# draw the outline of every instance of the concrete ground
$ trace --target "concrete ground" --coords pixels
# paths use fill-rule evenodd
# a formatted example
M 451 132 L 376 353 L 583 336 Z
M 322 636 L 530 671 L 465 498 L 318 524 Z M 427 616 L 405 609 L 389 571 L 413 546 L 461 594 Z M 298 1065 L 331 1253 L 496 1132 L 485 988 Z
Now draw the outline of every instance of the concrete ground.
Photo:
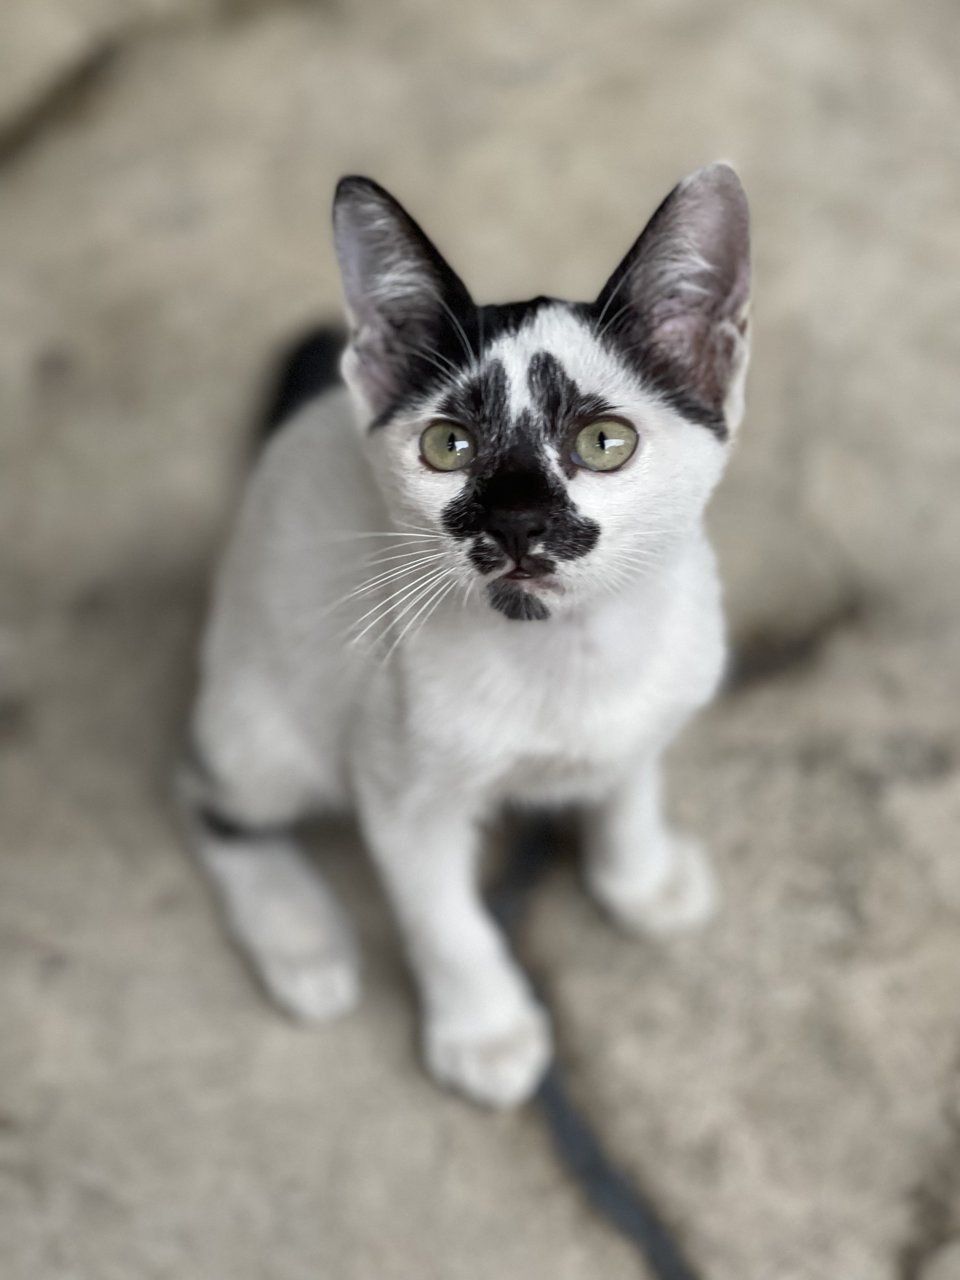
M 519 945 L 552 1000 L 573 1092 L 619 1165 L 652 1193 L 705 1280 L 957 1280 L 960 1275 L 960 187 L 960 29 L 951 0 L 711 4 L 706 1 L 470 5 L 157 0 L 5 0 L 0 27 L 0 1269 L 3 1280 L 323 1280 L 638 1277 L 649 1273 L 561 1170 L 534 1111 L 488 1116 L 435 1089 L 417 1067 L 411 997 L 381 896 L 346 827 L 317 839 L 360 924 L 368 971 L 362 1010 L 325 1031 L 298 1031 L 264 1005 L 224 943 L 170 817 L 166 783 L 188 696 L 206 575 L 237 485 L 265 371 L 280 342 L 339 302 L 327 228 L 330 188 L 341 171 L 370 171 L 412 206 L 484 300 L 544 292 L 591 297 L 672 181 L 709 158 L 733 159 L 751 195 L 756 222 L 756 342 L 747 427 L 713 514 L 739 660 L 735 685 L 675 750 L 671 792 L 677 817 L 711 839 L 724 886 L 724 913 L 702 934 L 655 946 L 613 934 L 579 894 L 570 857 L 560 857 L 535 896 Z

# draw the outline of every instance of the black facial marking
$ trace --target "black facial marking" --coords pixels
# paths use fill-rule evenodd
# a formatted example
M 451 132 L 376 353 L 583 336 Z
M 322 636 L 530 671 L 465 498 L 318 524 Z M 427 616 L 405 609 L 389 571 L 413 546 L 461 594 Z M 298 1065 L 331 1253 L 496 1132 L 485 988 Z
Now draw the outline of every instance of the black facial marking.
M 551 540 L 550 549 L 560 560 L 571 561 L 585 556 L 596 546 L 600 533 L 600 526 L 595 521 L 577 514 L 557 527 Z
M 517 423 L 523 433 L 519 442 L 502 455 L 498 466 L 482 483 L 482 501 L 490 511 L 513 512 L 545 507 L 559 496 L 557 483 L 545 468 L 524 427 L 527 415 L 521 414 Z
M 550 611 L 540 599 L 513 584 L 499 579 L 487 585 L 487 594 L 493 607 L 505 615 L 508 619 L 518 621 L 542 621 L 550 618 Z
M 579 321 L 682 415 L 707 427 L 722 440 L 728 433 L 723 411 L 728 390 L 744 353 L 749 292 L 749 213 L 742 187 L 730 167 L 715 164 L 698 171 L 668 194 L 593 303 L 568 303 L 544 297 L 498 306 L 477 306 L 464 283 L 417 223 L 388 192 L 370 179 L 351 174 L 338 182 L 333 211 L 334 239 L 351 323 L 350 368 L 379 426 L 482 363 L 489 345 L 524 328 L 546 305 L 561 308 Z M 583 396 L 555 358 L 543 351 L 529 365 L 529 386 L 548 437 L 566 429 L 571 418 L 604 412 L 600 396 Z
M 545 424 L 547 432 L 555 438 L 563 436 L 576 421 L 599 417 L 614 412 L 613 406 L 598 394 L 583 394 L 575 381 L 568 375 L 556 357 L 549 352 L 541 351 L 534 354 L 529 363 L 527 376 L 530 393 Z
M 438 413 L 469 425 L 477 434 L 478 452 L 463 490 L 445 508 L 442 518 L 445 529 L 458 540 L 471 539 L 468 556 L 479 573 L 488 574 L 501 570 L 540 579 L 555 571 L 557 561 L 570 561 L 586 555 L 598 542 L 600 525 L 580 515 L 563 482 L 548 466 L 545 444 L 560 439 L 561 454 L 566 454 L 565 438 L 578 422 L 612 411 L 602 397 L 583 394 L 552 354 L 544 351 L 533 356 L 528 367 L 528 383 L 534 405 L 511 418 L 506 374 L 500 360 L 489 361 L 480 372 L 446 394 L 438 407 Z M 541 620 L 550 614 L 540 600 L 512 582 L 500 581 L 490 593 L 491 604 L 509 617 L 524 620 Z
M 586 316 L 590 308 L 585 304 L 565 304 L 544 295 L 525 302 L 482 306 L 468 305 L 452 306 L 451 313 L 441 312 L 425 337 L 397 325 L 387 343 L 390 354 L 398 369 L 405 369 L 395 394 L 388 406 L 380 412 L 370 425 L 371 430 L 384 426 L 403 408 L 416 402 L 470 368 L 475 368 L 490 345 L 503 336 L 516 333 L 544 307 L 560 305 L 577 314 Z
M 494 545 L 484 542 L 478 534 L 468 552 L 469 559 L 476 569 L 483 574 L 491 573 L 498 569 L 506 567 L 506 558 L 503 552 Z
M 500 360 L 490 360 L 472 377 L 449 391 L 439 403 L 437 417 L 447 417 L 480 430 L 487 446 L 494 450 L 502 448 L 510 428 L 507 376 Z

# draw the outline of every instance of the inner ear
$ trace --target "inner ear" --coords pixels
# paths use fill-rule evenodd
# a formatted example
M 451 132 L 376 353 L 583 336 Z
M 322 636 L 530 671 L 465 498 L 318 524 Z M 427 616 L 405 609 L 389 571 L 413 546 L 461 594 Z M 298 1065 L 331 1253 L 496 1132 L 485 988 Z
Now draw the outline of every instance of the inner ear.
M 599 332 L 617 341 L 654 385 L 671 396 L 684 410 L 724 434 L 739 416 L 739 399 L 748 350 L 748 317 L 750 278 L 749 213 L 745 193 L 733 169 L 718 163 L 697 171 L 668 194 L 594 303 Z
M 418 225 L 390 194 L 367 177 L 344 177 L 338 185 L 333 208 L 334 239 L 351 330 L 351 341 L 345 373 L 376 418 L 384 416 L 405 397 L 426 387 L 444 367 L 461 363 L 469 354 L 459 340 L 474 308 L 466 287 Z

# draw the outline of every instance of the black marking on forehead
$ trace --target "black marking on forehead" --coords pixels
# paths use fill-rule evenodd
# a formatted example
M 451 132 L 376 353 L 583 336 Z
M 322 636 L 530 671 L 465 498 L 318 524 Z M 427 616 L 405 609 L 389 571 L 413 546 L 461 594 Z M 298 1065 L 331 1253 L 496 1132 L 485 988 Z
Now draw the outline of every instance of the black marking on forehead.
M 486 444 L 497 447 L 503 443 L 510 427 L 508 386 L 506 372 L 501 361 L 494 359 L 486 362 L 477 373 L 447 392 L 438 405 L 437 416 L 450 418 L 480 428 Z
M 528 387 L 538 412 L 543 418 L 547 433 L 554 436 L 562 435 L 575 421 L 599 417 L 614 412 L 614 407 L 600 395 L 583 393 L 574 379 L 569 376 L 556 356 L 546 351 L 538 351 L 530 359 L 527 374 Z
M 396 364 L 405 370 L 394 399 L 370 424 L 371 430 L 384 426 L 402 409 L 449 385 L 465 372 L 474 370 L 492 344 L 503 337 L 516 334 L 546 307 L 559 307 L 589 323 L 590 307 L 586 304 L 568 303 L 544 295 L 526 301 L 495 305 L 471 306 L 457 310 L 454 314 L 441 313 L 437 322 L 425 339 L 421 337 L 416 341 L 401 327 L 397 328 L 388 344 L 389 352 Z
M 555 307 L 580 320 L 596 342 L 615 356 L 648 387 L 681 416 L 710 430 L 722 442 L 730 435 L 722 411 L 708 405 L 689 388 L 661 352 L 637 335 L 631 308 L 611 321 L 599 304 L 570 302 L 542 295 L 526 301 L 495 305 L 471 306 L 457 311 L 453 317 L 443 314 L 427 340 L 415 344 L 399 329 L 390 345 L 397 360 L 407 371 L 394 401 L 369 425 L 371 430 L 385 425 L 402 409 L 442 389 L 482 362 L 483 354 L 502 337 L 516 335 L 546 307 Z M 612 411 L 600 395 L 583 394 L 553 355 L 539 351 L 530 362 L 528 385 L 539 410 L 551 423 L 578 413 L 588 417 Z

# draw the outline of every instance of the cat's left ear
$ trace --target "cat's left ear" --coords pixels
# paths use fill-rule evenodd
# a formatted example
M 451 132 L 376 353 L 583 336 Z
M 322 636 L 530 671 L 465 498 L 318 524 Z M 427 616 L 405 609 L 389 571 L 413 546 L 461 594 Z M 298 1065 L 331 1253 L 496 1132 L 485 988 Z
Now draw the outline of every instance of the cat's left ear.
M 334 237 L 352 336 L 344 364 L 344 375 L 354 391 L 360 395 L 374 418 L 384 415 L 435 369 L 436 351 L 449 329 L 473 307 L 467 289 L 417 224 L 385 189 L 366 177 L 350 176 L 339 181 L 333 207 Z
M 594 304 L 600 328 L 626 347 L 642 372 L 689 415 L 700 419 L 722 436 L 738 425 L 743 413 L 743 387 L 749 353 L 749 302 L 750 278 L 749 213 L 746 196 L 736 173 L 724 163 L 701 168 L 681 183 L 663 201 Z

